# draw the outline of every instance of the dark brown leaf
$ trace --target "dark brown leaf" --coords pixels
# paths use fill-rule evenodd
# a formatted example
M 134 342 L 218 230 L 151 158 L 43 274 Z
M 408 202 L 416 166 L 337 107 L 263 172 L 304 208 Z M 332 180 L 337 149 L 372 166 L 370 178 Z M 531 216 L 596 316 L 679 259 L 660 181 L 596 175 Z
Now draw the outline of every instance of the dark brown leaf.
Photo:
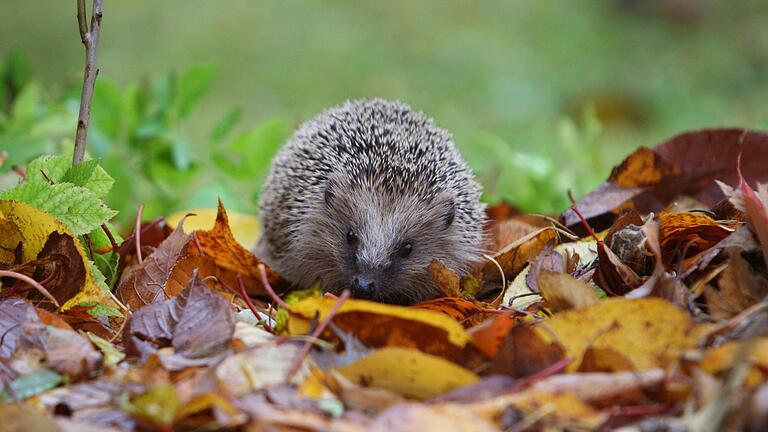
M 183 232 L 183 219 L 174 231 L 160 245 L 153 254 L 145 258 L 142 267 L 136 267 L 123 277 L 115 293 L 117 297 L 131 310 L 135 311 L 143 306 L 169 297 L 163 289 L 171 270 L 180 257 L 184 255 L 191 236 Z
M 526 283 L 533 293 L 539 293 L 539 288 L 537 283 L 541 270 L 545 270 L 557 272 L 563 272 L 565 269 L 565 261 L 562 255 L 554 250 L 553 242 L 549 242 L 544 249 L 543 248 L 532 262 L 528 273 L 526 276 Z
M 145 358 L 162 347 L 173 346 L 176 354 L 191 359 L 199 359 L 214 356 L 226 347 L 234 331 L 234 317 L 227 301 L 204 285 L 195 274 L 184 290 L 178 295 L 168 300 L 148 305 L 134 313 L 126 326 L 123 338 L 128 355 Z
M 707 205 L 714 205 L 725 197 L 714 180 L 720 180 L 728 184 L 738 184 L 736 169 L 736 160 L 739 153 L 743 153 L 742 170 L 744 177 L 754 182 L 768 182 L 768 134 L 734 128 L 730 129 L 706 129 L 689 132 L 676 136 L 651 150 L 644 148 L 639 149 L 614 170 L 606 182 L 577 202 L 577 207 L 597 230 L 606 229 L 623 208 L 633 208 L 642 214 L 659 211 L 679 195 L 690 195 Z M 568 209 L 560 216 L 568 227 L 580 228 L 580 220 L 572 210 Z
M 34 279 L 39 281 L 48 280 L 46 287 L 59 304 L 64 304 L 78 293 L 85 282 L 86 276 L 83 260 L 75 246 L 73 238 L 68 235 L 53 231 L 48 238 L 42 250 L 38 253 L 36 260 L 45 263 L 37 267 L 33 275 Z M 35 291 L 30 294 L 30 298 L 43 299 L 43 295 Z
M 516 325 L 509 333 L 496 355 L 493 359 L 489 368 L 485 371 L 485 375 L 498 374 L 503 374 L 518 378 L 527 377 L 556 363 L 565 357 L 565 350 L 559 343 L 555 342 L 550 343 L 543 340 L 539 333 L 534 330 L 528 325 Z

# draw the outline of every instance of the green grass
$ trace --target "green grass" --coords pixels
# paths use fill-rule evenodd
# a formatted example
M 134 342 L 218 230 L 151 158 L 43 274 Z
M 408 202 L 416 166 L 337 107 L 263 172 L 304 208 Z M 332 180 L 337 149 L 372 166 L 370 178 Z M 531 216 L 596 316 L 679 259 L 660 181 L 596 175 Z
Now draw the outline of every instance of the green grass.
M 719 125 L 762 126 L 766 118 L 764 104 L 768 97 L 768 5 L 757 0 L 730 3 L 709 1 L 694 2 L 695 20 L 669 10 L 674 1 L 636 2 L 650 5 L 635 9 L 619 6 L 630 1 L 532 1 L 528 2 L 462 1 L 266 1 L 230 0 L 226 2 L 133 0 L 106 3 L 100 58 L 100 86 L 94 107 L 95 127 L 89 145 L 93 155 L 102 159 L 118 183 L 108 199 L 126 221 L 139 202 L 147 202 L 149 216 L 200 205 L 214 206 L 218 194 L 232 207 L 252 212 L 263 170 L 273 149 L 291 129 L 323 108 L 349 98 L 379 96 L 404 100 L 435 117 L 438 123 L 454 133 L 459 146 L 486 185 L 489 202 L 505 198 L 531 211 L 558 212 L 567 204 L 565 191 L 572 188 L 578 196 L 598 184 L 624 155 L 639 145 L 653 145 L 683 130 Z M 10 132 L 0 124 L 0 147 L 27 160 L 31 140 L 52 139 L 44 146 L 46 152 L 74 134 L 74 113 L 83 55 L 76 28 L 73 2 L 4 0 L 0 4 L 0 57 L 17 48 L 26 55 L 40 88 L 40 102 L 33 111 L 34 132 Z M 185 71 L 198 64 L 217 65 L 210 89 L 184 113 L 183 102 L 161 92 L 178 90 Z M 128 109 L 145 76 L 154 83 L 146 93 L 156 107 Z M 237 116 L 232 132 L 217 141 L 211 131 Z M 250 159 L 236 168 L 231 163 Z M 177 71 L 175 79 L 164 74 Z

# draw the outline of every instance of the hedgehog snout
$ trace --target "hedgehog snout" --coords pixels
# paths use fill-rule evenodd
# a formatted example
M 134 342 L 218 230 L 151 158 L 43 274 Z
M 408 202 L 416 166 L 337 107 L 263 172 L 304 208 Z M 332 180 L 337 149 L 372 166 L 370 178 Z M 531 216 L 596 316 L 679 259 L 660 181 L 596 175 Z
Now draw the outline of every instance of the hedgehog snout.
M 376 286 L 375 282 L 375 278 L 370 276 L 358 275 L 353 278 L 352 285 L 352 295 L 357 298 L 368 299 L 372 298 L 374 295 Z

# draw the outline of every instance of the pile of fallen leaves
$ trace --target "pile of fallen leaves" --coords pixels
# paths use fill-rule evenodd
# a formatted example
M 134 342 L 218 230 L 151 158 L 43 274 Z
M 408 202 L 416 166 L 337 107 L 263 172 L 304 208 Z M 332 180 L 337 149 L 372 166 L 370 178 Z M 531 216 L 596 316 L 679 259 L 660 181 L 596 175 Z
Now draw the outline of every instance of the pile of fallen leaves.
M 685 133 L 653 149 L 640 148 L 615 169 L 607 181 L 556 219 L 524 214 L 505 204 L 489 209 L 489 248 L 495 252 L 470 275 L 459 275 L 435 260 L 427 271 L 447 296 L 405 308 L 321 294 L 320 290 L 289 292 L 291 286 L 238 242 L 221 203 L 213 229 L 185 231 L 183 218 L 172 228 L 162 220 L 143 223 L 124 241 L 111 234 L 107 221 L 114 214 L 98 202 L 112 182 L 96 165 L 69 167 L 60 159 L 40 159 L 26 170 L 26 182 L 0 196 L 0 414 L 8 430 L 331 430 L 335 431 L 390 430 L 492 431 L 497 430 L 586 430 L 632 427 L 638 430 L 765 430 L 768 424 L 768 184 L 768 134 L 720 129 Z

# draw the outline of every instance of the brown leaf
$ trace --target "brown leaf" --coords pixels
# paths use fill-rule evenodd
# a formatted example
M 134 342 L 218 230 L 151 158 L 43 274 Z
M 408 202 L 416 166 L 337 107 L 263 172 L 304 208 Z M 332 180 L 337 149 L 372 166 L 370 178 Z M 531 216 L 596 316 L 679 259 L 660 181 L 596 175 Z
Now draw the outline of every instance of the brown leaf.
M 133 314 L 126 325 L 123 336 L 127 354 L 144 358 L 163 347 L 172 346 L 176 354 L 191 359 L 207 358 L 216 354 L 226 347 L 234 331 L 234 318 L 228 302 L 205 286 L 195 275 L 184 290 L 178 295 L 168 300 L 147 305 Z
M 214 227 L 209 231 L 199 231 L 195 232 L 196 241 L 192 243 L 189 249 L 189 253 L 195 255 L 206 255 L 213 258 L 217 266 L 245 276 L 244 280 L 247 292 L 252 295 L 265 295 L 266 291 L 261 284 L 258 265 L 262 263 L 253 253 L 238 243 L 230 229 L 226 211 L 221 201 L 219 201 L 218 213 Z M 278 274 L 267 266 L 266 271 L 268 281 L 277 292 L 288 287 L 287 282 Z
M 163 290 L 170 297 L 177 295 L 184 289 L 189 282 L 195 270 L 197 270 L 200 278 L 210 289 L 219 289 L 220 287 L 217 281 L 221 281 L 231 288 L 236 289 L 237 283 L 235 274 L 218 267 L 212 257 L 197 255 L 187 255 L 178 260 L 171 270 Z
M 768 294 L 768 282 L 765 277 L 755 274 L 748 262 L 741 256 L 740 249 L 734 247 L 727 249 L 728 265 L 718 277 L 718 289 L 706 285 L 704 294 L 711 313 L 719 318 L 729 318 L 755 304 Z
M 131 382 L 124 380 L 98 380 L 88 382 L 79 383 L 59 388 L 41 395 L 39 399 L 40 405 L 50 411 L 59 410 L 69 413 L 71 419 L 87 423 L 95 427 L 100 427 L 102 431 L 109 427 L 116 427 L 123 430 L 134 430 L 135 420 L 127 413 L 113 406 L 113 401 L 118 400 L 122 395 L 131 396 L 145 392 L 145 384 Z M 155 384 L 148 382 L 146 384 Z
M 157 248 L 173 231 L 168 225 L 163 217 L 161 217 L 152 221 L 142 222 L 140 230 L 140 239 L 142 251 L 146 249 L 153 250 Z M 118 252 L 121 258 L 120 263 L 121 269 L 133 262 L 136 258 L 135 232 L 132 232 L 130 236 L 126 238 L 120 246 Z
M 504 374 L 518 378 L 527 377 L 556 363 L 565 357 L 565 350 L 558 342 L 548 342 L 541 338 L 540 334 L 527 325 L 515 325 L 509 333 L 491 363 L 485 374 Z
M 87 312 L 93 306 L 75 306 L 63 312 L 58 313 L 56 316 L 65 322 L 75 330 L 94 333 L 96 335 L 105 339 L 110 339 L 117 329 L 113 329 L 109 326 L 109 322 L 104 318 L 97 318 Z M 122 323 L 121 318 L 116 326 Z
M 531 263 L 530 269 L 526 275 L 526 283 L 533 293 L 538 293 L 539 291 L 538 280 L 540 272 L 544 270 L 559 272 L 563 272 L 565 269 L 565 260 L 561 254 L 555 251 L 552 242 L 549 242 L 544 249 L 543 248 Z
M 38 365 L 23 364 L 25 368 L 30 366 L 33 370 L 39 367 L 46 367 L 59 373 L 68 375 L 75 380 L 82 378 L 99 369 L 101 365 L 101 354 L 94 348 L 89 340 L 67 327 L 53 326 L 46 325 L 40 318 L 35 308 L 20 299 L 11 298 L 0 302 L 0 333 L 3 337 L 0 347 L 0 359 L 12 364 L 9 360 L 22 358 L 33 351 L 39 352 L 42 362 Z M 0 378 L 5 371 L 8 376 L 7 370 L 0 368 Z
M 587 307 L 599 302 L 599 299 L 593 288 L 585 283 L 574 278 L 568 274 L 561 272 L 554 272 L 549 270 L 543 269 L 538 280 L 538 285 L 541 291 L 541 295 L 545 300 L 547 307 L 556 312 L 572 309 L 577 309 Z
M 183 220 L 176 229 L 160 245 L 153 254 L 145 258 L 142 266 L 134 268 L 130 273 L 124 276 L 115 292 L 116 296 L 132 311 L 138 310 L 143 306 L 169 297 L 163 290 L 171 270 L 180 257 L 184 255 L 191 236 L 183 232 Z
M 22 334 L 22 325 L 26 323 L 39 323 L 40 319 L 34 308 L 23 300 L 16 298 L 11 298 L 0 301 L 0 335 L 2 335 L 2 343 L 0 343 L 0 360 L 8 361 L 15 352 Z M 16 377 L 12 370 L 6 370 L 0 363 L 0 380 L 7 381 Z
M 482 304 L 479 302 L 458 297 L 442 297 L 429 300 L 412 305 L 413 308 L 432 310 L 448 315 L 456 321 L 468 327 L 482 320 L 484 316 L 483 311 Z
M 25 343 L 20 345 L 20 349 L 35 348 L 42 349 L 45 354 L 45 363 L 47 367 L 61 374 L 69 375 L 71 379 L 76 380 L 84 378 L 101 367 L 102 354 L 96 350 L 88 339 L 71 330 L 65 330 L 57 328 L 34 325 L 23 326 Z
M 605 243 L 621 262 L 625 263 L 634 272 L 638 275 L 647 275 L 653 264 L 653 260 L 649 259 L 649 255 L 646 246 L 645 248 L 646 236 L 642 229 L 643 222 L 639 215 L 633 209 L 624 213 L 616 221 L 611 227 L 605 239 Z
M 536 231 L 537 227 L 517 219 L 509 219 L 495 223 L 489 233 L 489 249 L 493 251 L 498 251 L 528 234 L 534 231 Z
M 578 369 L 579 372 L 614 372 L 632 370 L 634 365 L 626 356 L 610 347 L 596 347 L 590 346 L 585 351 Z
M 48 290 L 60 304 L 64 304 L 78 293 L 85 282 L 86 276 L 83 260 L 74 244 L 74 239 L 68 235 L 54 231 L 50 235 L 43 248 L 38 254 L 36 260 L 45 263 L 37 267 L 33 275 L 34 280 L 42 281 L 52 277 L 45 285 Z M 30 294 L 30 298 L 43 299 L 43 295 L 36 291 Z
M 735 129 L 705 129 L 681 134 L 659 145 L 652 150 L 641 148 L 631 155 L 620 165 L 616 167 L 607 181 L 577 202 L 577 207 L 598 231 L 606 228 L 622 209 L 633 208 L 642 214 L 659 211 L 678 195 L 690 195 L 707 205 L 714 205 L 724 197 L 714 180 L 718 179 L 729 184 L 737 184 L 736 161 L 739 152 L 749 156 L 743 160 L 742 171 L 745 177 L 756 182 L 768 182 L 768 133 Z M 560 216 L 568 227 L 580 228 L 580 220 L 572 210 L 568 209 Z
M 662 213 L 658 216 L 661 223 L 661 236 L 660 243 L 662 255 L 665 264 L 669 265 L 675 262 L 700 253 L 710 248 L 731 234 L 733 230 L 719 224 L 708 215 L 696 212 L 676 212 L 674 213 Z
M 362 300 L 350 299 L 343 303 L 331 321 L 341 330 L 352 335 L 369 348 L 396 347 L 416 348 L 425 353 L 441 357 L 472 370 L 488 359 L 468 342 L 472 339 L 461 325 L 445 314 L 419 308 L 390 305 Z M 287 332 L 292 335 L 303 335 L 309 332 L 314 322 L 325 319 L 337 300 L 323 297 L 309 297 L 291 305 L 291 313 L 286 328 Z M 336 333 L 327 330 L 322 337 L 337 340 Z
M 495 317 L 487 320 L 480 324 L 472 328 L 468 331 L 472 336 L 472 343 L 489 358 L 493 358 L 496 354 L 512 328 L 517 321 L 508 314 L 500 314 Z
M 631 291 L 635 288 L 642 284 L 642 279 L 611 250 L 604 242 L 597 243 L 598 255 L 598 266 L 595 275 L 595 281 L 600 288 L 610 295 L 623 295 Z
M 461 292 L 460 279 L 457 273 L 438 260 L 432 260 L 428 268 L 428 273 L 430 277 L 441 290 L 444 296 L 449 297 L 461 297 Z
M 508 245 L 494 256 L 495 263 L 489 260 L 483 267 L 483 285 L 498 284 L 502 281 L 502 277 L 496 263 L 500 265 L 506 279 L 509 282 L 527 265 L 529 260 L 533 259 L 549 242 L 557 240 L 557 232 L 550 228 L 543 228 L 526 235 L 514 242 Z

